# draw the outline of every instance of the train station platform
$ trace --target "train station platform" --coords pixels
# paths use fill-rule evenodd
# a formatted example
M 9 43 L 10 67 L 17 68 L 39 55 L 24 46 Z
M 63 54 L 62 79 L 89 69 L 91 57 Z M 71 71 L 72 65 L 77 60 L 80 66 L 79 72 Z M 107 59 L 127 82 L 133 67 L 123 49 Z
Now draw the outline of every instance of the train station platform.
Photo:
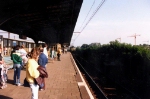
M 46 78 L 46 89 L 43 91 L 39 91 L 39 99 L 94 99 L 93 95 L 92 94 L 84 80 L 79 70 L 74 61 L 69 51 L 67 54 L 65 54 L 61 55 L 61 61 L 54 61 L 54 63 L 53 64 L 49 58 L 49 62 L 47 66 L 48 78 Z M 29 87 L 19 86 L 13 85 L 13 69 L 9 69 L 8 74 L 8 87 L 4 89 L 0 89 L 0 99 L 31 99 L 31 91 Z M 23 85 L 23 81 L 26 75 L 26 71 L 22 69 L 21 74 L 21 82 Z M 4 57 L 5 62 L 9 64 L 11 64 L 10 57 Z

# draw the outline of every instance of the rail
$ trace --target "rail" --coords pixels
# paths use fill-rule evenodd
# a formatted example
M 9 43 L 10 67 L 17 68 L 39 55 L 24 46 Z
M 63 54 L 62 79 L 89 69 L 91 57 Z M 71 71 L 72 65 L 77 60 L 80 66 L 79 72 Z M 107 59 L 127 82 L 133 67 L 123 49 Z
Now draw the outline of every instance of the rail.
M 82 72 L 83 73 L 86 75 L 86 80 L 87 78 L 88 82 L 92 87 L 95 92 L 96 95 L 98 99 L 117 99 L 112 97 L 117 97 L 116 95 L 117 95 L 119 91 L 119 95 L 118 97 L 129 97 L 133 99 L 141 99 L 140 97 L 133 93 L 132 92 L 121 85 L 117 83 L 114 81 L 113 81 L 106 77 L 105 76 L 104 74 L 100 73 L 101 75 L 101 76 L 105 77 L 106 80 L 107 78 L 108 83 L 111 83 L 111 85 L 107 85 L 110 87 L 108 87 L 104 85 L 103 84 L 100 88 L 100 86 L 93 78 L 93 76 L 92 78 L 89 72 L 87 72 L 87 71 L 84 67 L 76 57 L 77 56 L 73 54 L 73 56 L 75 60 L 76 61 L 79 68 Z M 90 63 L 83 59 L 82 57 L 78 56 L 79 57 L 83 60 L 81 61 L 84 61 L 90 64 Z M 99 68 L 91 67 L 93 68 L 99 72 L 100 72 L 98 69 Z M 111 93 L 106 93 L 109 91 Z M 121 89 L 121 93 L 120 91 Z M 112 85 L 113 84 L 115 85 Z

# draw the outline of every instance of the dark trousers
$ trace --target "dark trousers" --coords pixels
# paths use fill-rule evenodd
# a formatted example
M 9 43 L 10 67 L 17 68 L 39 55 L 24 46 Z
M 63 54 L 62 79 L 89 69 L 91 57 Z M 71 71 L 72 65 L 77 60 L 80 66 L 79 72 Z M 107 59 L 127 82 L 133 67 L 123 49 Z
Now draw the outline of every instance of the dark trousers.
M 57 60 L 60 61 L 60 54 L 57 54 Z

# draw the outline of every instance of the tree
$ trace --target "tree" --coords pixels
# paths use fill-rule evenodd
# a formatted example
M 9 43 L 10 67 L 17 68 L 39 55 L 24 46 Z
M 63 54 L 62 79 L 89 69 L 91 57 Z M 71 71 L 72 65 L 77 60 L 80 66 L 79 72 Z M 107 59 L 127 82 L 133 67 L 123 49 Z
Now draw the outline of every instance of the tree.
M 90 46 L 88 44 L 84 44 L 80 47 L 83 48 L 88 48 Z

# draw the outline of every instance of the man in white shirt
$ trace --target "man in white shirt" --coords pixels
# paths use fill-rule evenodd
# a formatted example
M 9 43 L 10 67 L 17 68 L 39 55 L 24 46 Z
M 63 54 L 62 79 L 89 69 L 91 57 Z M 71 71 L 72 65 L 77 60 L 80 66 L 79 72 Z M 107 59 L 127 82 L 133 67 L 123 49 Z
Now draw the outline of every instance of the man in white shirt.
M 44 43 L 42 44 L 43 52 L 47 57 L 48 58 L 47 45 L 48 44 Z
M 23 59 L 23 66 L 27 63 L 28 59 L 26 56 L 27 54 L 26 50 L 24 49 L 24 45 L 22 45 L 19 50 L 19 51 L 21 55 L 22 61 Z
M 46 56 L 48 59 L 48 57 L 47 44 L 45 43 L 42 44 L 43 52 Z M 44 66 L 47 67 L 47 64 Z

